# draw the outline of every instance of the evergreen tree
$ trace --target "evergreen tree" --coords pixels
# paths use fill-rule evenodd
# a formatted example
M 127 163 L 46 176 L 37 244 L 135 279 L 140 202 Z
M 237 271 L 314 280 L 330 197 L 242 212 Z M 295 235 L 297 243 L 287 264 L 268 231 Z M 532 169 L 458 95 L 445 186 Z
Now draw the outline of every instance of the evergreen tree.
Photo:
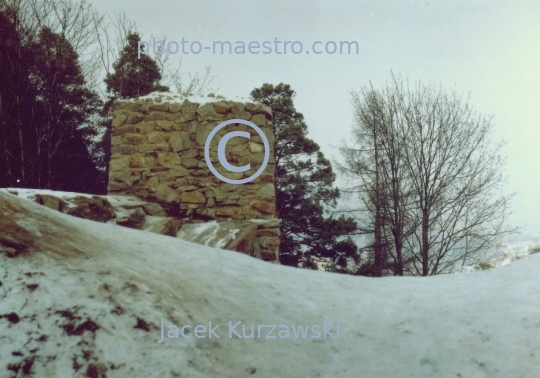
M 41 164 L 39 170 L 43 186 L 55 190 L 67 190 L 85 192 L 96 192 L 99 173 L 89 151 L 90 140 L 97 135 L 94 119 L 102 104 L 96 93 L 87 87 L 79 62 L 79 58 L 69 41 L 47 28 L 43 28 L 33 49 L 35 53 L 35 70 L 34 81 L 38 91 L 34 109 L 39 125 L 38 137 L 41 144 L 39 151 Z
M 127 34 L 127 42 L 119 56 L 118 60 L 113 64 L 114 73 L 109 73 L 104 80 L 107 86 L 107 91 L 111 93 L 116 98 L 132 98 L 146 95 L 153 91 L 168 91 L 168 87 L 160 85 L 162 75 L 156 61 L 149 56 L 141 54 L 139 59 L 138 44 L 140 37 L 137 32 Z
M 302 114 L 296 111 L 293 102 L 295 92 L 286 84 L 281 83 L 275 86 L 266 84 L 250 92 L 253 99 L 271 107 L 273 111 L 273 125 L 276 138 L 275 147 L 276 169 L 276 192 L 277 212 L 281 222 L 280 260 L 285 265 L 296 265 L 303 261 L 311 261 L 311 257 L 327 257 L 344 266 L 346 257 L 355 257 L 357 250 L 356 246 L 349 236 L 356 230 L 356 224 L 352 219 L 342 215 L 336 218 L 327 214 L 328 209 L 336 206 L 336 202 L 340 195 L 339 189 L 332 186 L 336 178 L 330 162 L 325 158 L 318 145 L 307 137 L 308 130 Z
M 0 186 L 9 186 L 90 192 L 94 190 L 98 172 L 87 147 L 90 139 L 95 133 L 93 119 L 100 105 L 97 95 L 87 86 L 79 64 L 79 56 L 66 38 L 45 26 L 36 34 L 23 24 L 18 9 L 7 7 L 0 15 L 0 69 L 2 73 L 0 81 L 0 137 L 2 150 L 0 154 Z
M 31 107 L 36 96 L 35 88 L 31 85 L 30 74 L 33 58 L 33 53 L 23 34 L 25 30 L 18 27 L 16 20 L 17 13 L 6 8 L 0 14 L 0 149 L 0 187 L 27 186 L 27 180 L 30 176 L 27 161 L 31 161 L 30 154 L 36 150 L 36 139 L 32 130 L 32 113 L 23 110 Z M 26 143 L 30 138 L 33 143 Z
M 96 146 L 98 153 L 98 162 L 100 169 L 103 173 L 102 177 L 103 185 L 106 189 L 108 177 L 108 164 L 111 154 L 110 150 L 111 134 L 112 106 L 116 99 L 132 98 L 146 95 L 154 91 L 167 91 L 169 88 L 160 84 L 162 78 L 162 74 L 156 62 L 150 56 L 141 54 L 139 59 L 138 46 L 140 39 L 139 33 L 134 32 L 127 33 L 126 43 L 119 55 L 118 60 L 113 64 L 114 72 L 107 74 L 105 79 L 106 89 L 110 96 L 106 102 L 101 112 L 102 119 L 101 124 L 104 134 L 101 140 Z

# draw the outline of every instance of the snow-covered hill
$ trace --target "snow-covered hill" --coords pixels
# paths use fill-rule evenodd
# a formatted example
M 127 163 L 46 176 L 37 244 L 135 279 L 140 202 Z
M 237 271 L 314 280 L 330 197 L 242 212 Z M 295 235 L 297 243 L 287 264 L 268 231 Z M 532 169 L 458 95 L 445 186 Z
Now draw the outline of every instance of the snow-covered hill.
M 0 193 L 0 377 L 20 376 L 49 377 L 448 377 L 540 377 L 540 253 L 526 256 L 506 266 L 462 275 L 456 274 L 425 278 L 413 277 L 364 278 L 297 269 L 267 263 L 238 253 L 211 248 L 173 238 L 69 216 L 6 193 Z M 178 328 L 178 338 L 165 338 L 161 344 L 161 321 L 171 336 L 175 336 L 173 324 Z M 240 322 L 234 330 L 243 337 L 242 325 L 249 336 L 254 325 L 254 338 L 238 338 L 228 327 Z M 209 339 L 208 322 L 219 326 Z M 304 338 L 298 327 L 310 325 Z

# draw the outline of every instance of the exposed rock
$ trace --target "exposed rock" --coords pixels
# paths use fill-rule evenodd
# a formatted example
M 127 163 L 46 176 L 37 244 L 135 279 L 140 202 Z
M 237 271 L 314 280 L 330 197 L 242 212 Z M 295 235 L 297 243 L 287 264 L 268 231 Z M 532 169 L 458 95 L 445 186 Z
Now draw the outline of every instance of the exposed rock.
M 274 262 L 278 261 L 280 226 L 278 219 L 253 219 L 249 221 L 240 220 L 246 216 L 245 207 L 239 206 L 220 207 L 220 211 L 237 220 L 231 222 L 197 223 L 192 235 L 189 222 L 184 224 L 183 233 L 178 232 L 183 223 L 178 217 L 168 216 L 164 207 L 155 202 L 147 202 L 133 196 L 114 195 L 110 196 L 93 196 L 74 193 L 61 193 L 57 196 L 53 192 L 27 189 L 9 190 L 10 193 L 23 196 L 49 208 L 82 218 L 101 222 L 115 223 L 122 226 L 170 236 L 177 236 L 188 240 L 248 254 L 252 256 Z M 184 206 L 200 219 L 207 220 L 216 220 L 217 214 L 214 189 L 197 190 L 198 185 L 185 185 L 179 187 L 181 203 L 180 207 Z M 15 256 L 26 251 L 29 245 L 14 243 L 9 236 L 9 232 L 17 232 L 16 226 L 4 222 L 2 230 L 7 231 L 8 235 L 0 233 L 0 253 Z M 200 230 L 212 230 L 216 232 L 209 240 L 204 239 L 208 235 Z M 204 184 L 204 181 L 196 182 L 194 178 L 183 178 L 183 183 L 187 184 L 188 180 L 197 184 Z M 166 183 L 162 188 L 169 187 Z
M 228 249 L 227 246 L 238 246 L 241 241 L 238 237 L 241 234 L 243 239 L 254 239 L 257 226 L 249 222 L 206 222 L 208 223 L 184 224 L 177 235 L 180 238 L 189 241 L 218 248 Z M 249 253 L 249 247 L 242 252 Z M 242 243 L 252 245 L 252 243 Z
M 100 222 L 107 222 L 116 218 L 115 212 L 108 200 L 98 196 L 94 196 L 91 198 L 80 196 L 69 201 L 75 207 L 66 207 L 65 212 L 68 214 L 81 218 L 88 219 Z
M 50 208 L 54 210 L 63 212 L 64 209 L 67 204 L 66 201 L 63 200 L 50 195 L 40 195 L 36 198 L 36 202 Z
M 162 206 L 156 203 L 143 203 L 142 207 L 146 213 L 147 214 L 153 216 L 158 216 L 162 217 L 166 216 L 166 213 Z
M 119 218 L 116 220 L 116 224 L 126 227 L 137 229 L 141 229 L 141 227 L 143 224 L 145 220 L 146 215 L 144 211 L 140 208 L 137 208 L 137 209 L 130 213 L 127 217 Z
M 0 253 L 2 253 L 9 257 L 15 257 L 26 253 L 34 244 L 34 240 L 40 236 L 38 235 L 34 235 L 22 225 L 16 221 L 15 215 L 21 216 L 27 216 L 28 214 L 20 212 L 24 209 L 18 207 L 8 199 L 2 198 L 0 201 Z
M 176 218 L 170 217 L 146 217 L 144 223 L 142 227 L 143 230 L 163 235 L 175 236 L 182 224 L 180 220 Z

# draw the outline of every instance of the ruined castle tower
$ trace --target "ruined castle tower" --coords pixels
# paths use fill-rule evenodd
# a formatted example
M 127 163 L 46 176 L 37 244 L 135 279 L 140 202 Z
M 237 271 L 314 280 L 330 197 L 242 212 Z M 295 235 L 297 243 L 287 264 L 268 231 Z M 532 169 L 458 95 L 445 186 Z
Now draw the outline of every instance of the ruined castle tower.
M 274 136 L 272 124 L 272 110 L 265 105 L 239 100 L 232 101 L 219 97 L 187 97 L 170 93 L 154 93 L 144 97 L 117 102 L 114 107 L 112 126 L 110 171 L 108 188 L 109 194 L 133 195 L 147 201 L 159 203 L 170 216 L 180 219 L 183 225 L 180 231 L 185 239 L 205 244 L 246 253 L 262 259 L 275 262 L 279 262 L 279 222 L 276 218 Z M 208 157 L 205 156 L 205 145 L 212 131 L 223 122 L 232 119 L 248 121 L 257 126 L 264 135 L 247 124 L 231 123 L 217 131 L 209 143 Z M 225 182 L 223 178 L 233 182 L 246 181 L 255 174 L 259 175 L 251 181 L 239 184 Z M 222 158 L 217 154 L 221 139 L 225 148 Z M 234 131 L 244 132 L 242 136 L 224 137 Z M 219 232 L 229 235 L 227 241 L 216 236 Z M 230 167 L 243 167 L 243 171 L 233 172 Z M 263 136 L 268 140 L 269 154 L 266 149 Z M 215 171 L 211 171 L 207 161 L 211 163 Z

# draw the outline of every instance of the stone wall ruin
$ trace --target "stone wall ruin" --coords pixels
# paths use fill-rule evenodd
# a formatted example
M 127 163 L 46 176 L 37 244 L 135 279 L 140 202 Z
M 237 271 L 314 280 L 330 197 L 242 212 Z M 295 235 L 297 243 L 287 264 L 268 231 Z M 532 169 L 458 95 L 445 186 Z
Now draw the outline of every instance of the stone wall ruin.
M 178 218 L 183 225 L 179 233 L 196 242 L 207 244 L 211 235 L 188 235 L 190 230 L 201 230 L 200 223 L 215 222 L 222 226 L 221 231 L 242 239 L 228 244 L 231 249 L 270 261 L 278 262 L 279 236 L 279 223 L 276 216 L 274 177 L 275 168 L 274 141 L 271 109 L 264 105 L 246 101 L 232 101 L 217 97 L 188 97 L 167 93 L 155 93 L 138 99 L 115 102 L 113 112 L 108 193 L 116 195 L 132 195 L 146 201 L 159 203 L 165 210 L 168 216 Z M 232 119 L 248 120 L 258 126 L 268 138 L 270 146 L 270 160 L 262 174 L 251 182 L 239 185 L 226 183 L 212 173 L 205 162 L 204 145 L 209 134 L 219 123 Z M 210 159 L 217 171 L 226 177 L 235 180 L 252 176 L 261 166 L 264 156 L 264 146 L 261 138 L 253 128 L 240 124 L 225 126 L 213 139 L 210 148 Z M 222 167 L 217 156 L 217 145 L 222 136 L 232 131 L 248 131 L 251 138 L 232 137 L 227 144 L 226 157 L 230 164 L 238 166 L 251 165 L 247 172 L 231 172 Z

